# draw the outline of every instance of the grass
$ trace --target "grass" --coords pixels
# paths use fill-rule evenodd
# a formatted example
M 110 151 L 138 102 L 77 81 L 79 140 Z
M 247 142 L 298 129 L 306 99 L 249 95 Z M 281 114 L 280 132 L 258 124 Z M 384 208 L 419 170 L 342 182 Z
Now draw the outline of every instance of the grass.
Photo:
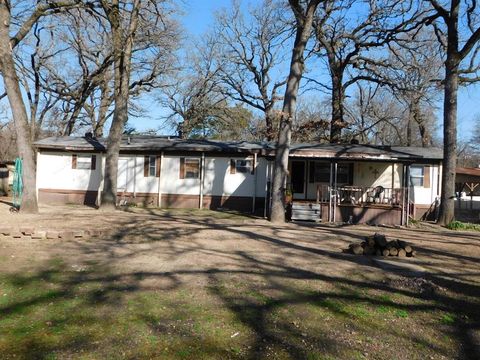
M 100 358 L 239 359 L 253 355 L 263 357 L 269 354 L 278 359 L 298 358 L 317 359 L 348 358 L 362 358 L 366 348 L 384 354 L 385 359 L 396 354 L 388 347 L 378 349 L 378 342 L 371 340 L 381 336 L 385 343 L 394 343 L 403 348 L 409 344 L 409 328 L 414 327 L 424 330 L 420 337 L 421 343 L 436 344 L 439 354 L 449 354 L 448 349 L 434 329 L 424 327 L 431 320 L 440 318 L 443 326 L 453 326 L 453 315 L 438 312 L 434 307 L 428 312 L 417 312 L 415 319 L 403 308 L 411 299 L 387 293 L 362 289 L 352 286 L 322 289 L 293 281 L 283 284 L 283 292 L 273 294 L 264 283 L 243 279 L 217 278 L 207 291 L 181 288 L 172 290 L 136 289 L 134 284 L 115 279 L 109 269 L 92 264 L 83 272 L 72 271 L 61 259 L 53 259 L 44 271 L 0 276 L 0 292 L 7 295 L 0 297 L 0 351 L 4 358 L 40 358 L 44 359 L 79 358 Z M 432 348 L 426 345 L 420 354 L 432 354 Z
M 466 223 L 459 221 L 453 221 L 447 225 L 447 228 L 451 230 L 471 231 L 480 231 L 480 224 Z

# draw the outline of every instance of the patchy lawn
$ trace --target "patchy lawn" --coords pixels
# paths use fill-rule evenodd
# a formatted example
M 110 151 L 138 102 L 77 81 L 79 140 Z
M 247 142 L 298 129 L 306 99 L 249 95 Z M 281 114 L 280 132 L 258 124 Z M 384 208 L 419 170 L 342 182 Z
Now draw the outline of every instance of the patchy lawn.
M 411 230 L 374 228 L 365 226 L 340 227 L 293 224 L 273 228 L 265 221 L 237 215 L 204 211 L 164 211 L 132 209 L 127 212 L 101 213 L 95 210 L 73 207 L 46 209 L 38 216 L 6 215 L 10 224 L 63 228 L 99 227 L 110 233 L 101 239 L 63 241 L 0 238 L 0 352 L 2 358 L 74 359 L 158 358 L 165 359 L 226 359 L 261 358 L 284 359 L 422 359 L 479 358 L 480 318 L 480 237 L 474 233 L 464 233 L 434 228 Z M 418 251 L 418 258 L 385 260 L 342 253 L 348 244 L 376 231 L 412 242 Z

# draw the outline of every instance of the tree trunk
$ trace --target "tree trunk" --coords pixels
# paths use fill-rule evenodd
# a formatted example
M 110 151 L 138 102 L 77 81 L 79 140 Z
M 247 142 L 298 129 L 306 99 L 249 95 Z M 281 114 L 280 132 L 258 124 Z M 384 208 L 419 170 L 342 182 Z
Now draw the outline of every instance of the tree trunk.
M 288 80 L 287 81 L 282 112 L 280 122 L 277 146 L 274 167 L 272 199 L 272 205 L 270 217 L 272 222 L 277 223 L 285 223 L 285 187 L 288 169 L 288 161 L 292 128 L 292 120 L 295 113 L 298 91 L 304 68 L 304 52 L 306 44 L 310 36 L 314 14 L 320 0 L 313 0 L 308 2 L 305 13 L 299 13 L 299 0 L 290 0 L 290 4 L 295 14 L 296 20 L 296 34 L 293 48 Z
M 412 126 L 414 114 L 414 109 L 412 104 L 410 104 L 409 109 L 408 117 L 407 121 L 406 134 L 406 146 L 412 146 L 413 130 L 413 124 Z
M 460 62 L 458 50 L 459 42 L 458 24 L 459 12 L 459 1 L 454 1 L 451 5 L 450 15 L 447 22 L 447 55 L 445 64 L 444 103 L 443 115 L 444 117 L 443 156 L 444 154 L 442 173 L 442 184 L 438 223 L 441 225 L 446 225 L 454 219 L 455 177 L 457 144 L 457 107 L 458 75 L 459 66 Z
M 115 56 L 114 61 L 114 92 L 115 104 L 112 122 L 107 140 L 107 149 L 105 165 L 104 186 L 101 198 L 101 205 L 102 209 L 114 209 L 116 205 L 118 164 L 119 153 L 123 131 L 128 118 L 129 80 L 130 80 L 131 60 L 135 32 L 138 22 L 139 0 L 135 0 L 132 6 L 128 31 L 126 40 L 123 35 L 125 29 L 123 29 L 118 7 L 118 1 L 113 2 L 108 15 L 112 30 L 113 44 Z
M 443 155 L 442 184 L 441 199 L 438 223 L 442 225 L 446 225 L 454 219 L 455 178 L 456 161 L 457 135 L 457 101 L 458 79 L 458 63 L 452 54 L 447 54 L 446 67 L 444 103 L 444 124 Z
M 28 213 L 36 213 L 38 209 L 36 194 L 36 172 L 35 157 L 31 139 L 30 127 L 26 110 L 21 91 L 13 57 L 9 34 L 10 16 L 9 8 L 6 5 L 5 1 L 0 1 L 0 70 L 2 74 L 5 89 L 9 102 L 16 130 L 18 155 L 23 159 L 23 196 L 21 206 L 21 211 Z
M 331 101 L 332 107 L 332 113 L 330 135 L 330 143 L 340 143 L 342 139 L 342 130 L 345 126 L 344 119 L 344 112 L 343 103 L 344 99 L 343 78 L 342 70 L 337 66 L 330 66 L 332 86 L 332 97 Z
M 267 109 L 265 112 L 265 122 L 266 126 L 265 131 L 265 137 L 268 142 L 273 141 L 275 138 L 274 123 L 274 117 L 272 109 Z

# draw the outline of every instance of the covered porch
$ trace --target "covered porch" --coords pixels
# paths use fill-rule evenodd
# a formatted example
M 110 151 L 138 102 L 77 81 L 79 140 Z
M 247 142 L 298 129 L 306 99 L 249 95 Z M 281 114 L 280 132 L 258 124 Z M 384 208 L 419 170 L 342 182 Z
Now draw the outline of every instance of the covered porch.
M 324 222 L 369 223 L 376 224 L 406 224 L 414 209 L 413 203 L 409 197 L 409 190 L 408 181 L 410 170 L 410 163 L 367 161 L 345 161 L 304 158 L 295 158 L 290 160 L 289 175 L 287 183 L 287 193 L 291 195 L 291 220 L 300 220 L 308 207 L 318 209 L 318 220 Z

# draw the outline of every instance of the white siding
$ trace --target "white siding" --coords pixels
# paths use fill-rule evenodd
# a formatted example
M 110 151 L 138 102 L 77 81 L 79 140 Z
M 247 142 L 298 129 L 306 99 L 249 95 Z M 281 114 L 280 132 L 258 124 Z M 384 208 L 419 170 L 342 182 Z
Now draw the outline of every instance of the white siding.
M 431 165 L 425 169 L 429 169 L 430 173 L 430 187 L 416 186 L 411 186 L 410 200 L 416 204 L 423 205 L 431 205 L 439 194 L 439 166 L 437 165 Z
M 371 162 L 358 162 L 354 164 L 354 173 L 353 184 L 362 187 L 372 187 L 381 186 L 385 188 L 392 188 L 392 169 L 393 171 L 393 188 L 401 188 L 402 165 L 398 164 L 379 163 Z
M 102 178 L 103 160 L 101 154 L 95 154 L 97 158 L 96 170 L 76 169 L 72 169 L 72 153 L 60 152 L 39 152 L 37 159 L 37 188 L 50 189 L 73 190 L 98 190 Z M 82 155 L 93 155 L 91 154 L 82 153 Z
M 254 196 L 255 190 L 255 180 L 256 182 L 256 196 L 261 197 L 265 196 L 266 159 L 258 159 L 255 174 L 247 173 L 240 173 L 230 174 L 230 163 L 231 159 L 247 159 L 244 157 L 215 157 L 217 158 L 207 157 L 205 163 L 205 171 L 204 194 L 218 196 Z

